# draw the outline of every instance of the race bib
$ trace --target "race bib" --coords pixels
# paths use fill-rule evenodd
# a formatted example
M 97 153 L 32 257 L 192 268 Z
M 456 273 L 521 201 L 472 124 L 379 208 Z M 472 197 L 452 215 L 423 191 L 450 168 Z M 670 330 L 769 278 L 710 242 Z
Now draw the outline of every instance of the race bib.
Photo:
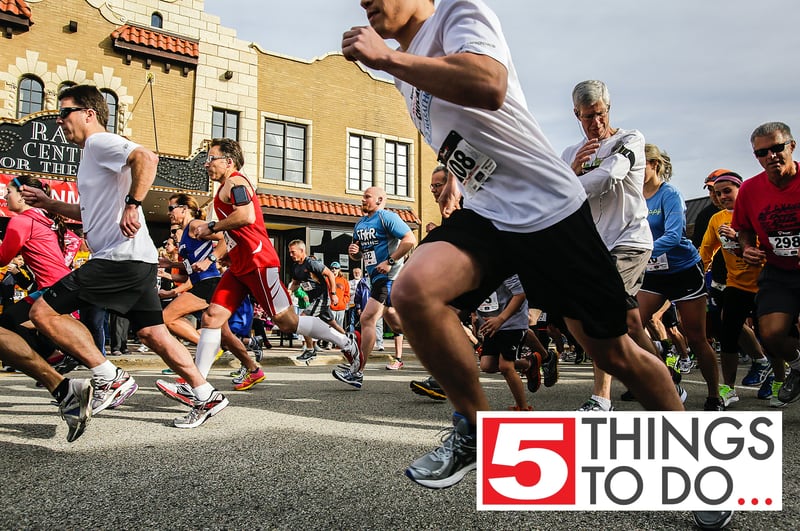
M 311 282 L 307 281 L 305 281 L 300 283 L 301 288 L 307 293 L 311 292 L 314 288 L 314 286 Z
M 483 301 L 479 306 L 477 310 L 482 313 L 490 313 L 499 310 L 499 305 L 496 293 L 492 293 L 490 297 Z
M 376 257 L 375 250 L 365 251 L 362 255 L 364 262 L 365 266 L 374 266 L 378 264 Z
M 229 252 L 237 245 L 236 241 L 226 232 L 228 231 L 223 231 L 223 237 L 226 244 L 227 250 Z
M 463 185 L 467 196 L 472 197 L 490 177 L 496 169 L 497 165 L 494 160 L 472 146 L 455 131 L 451 131 L 440 148 L 438 154 L 438 160 L 447 166 L 449 172 L 453 174 Z
M 666 253 L 656 257 L 651 257 L 648 262 L 646 269 L 648 272 L 663 271 L 669 270 L 669 265 Z
M 741 247 L 737 239 L 732 239 L 725 236 L 720 235 L 720 240 L 722 248 L 727 251 L 734 254 L 738 251 Z
M 796 257 L 800 255 L 800 233 L 797 229 L 792 231 L 777 231 L 768 233 L 768 239 L 775 255 L 783 257 Z

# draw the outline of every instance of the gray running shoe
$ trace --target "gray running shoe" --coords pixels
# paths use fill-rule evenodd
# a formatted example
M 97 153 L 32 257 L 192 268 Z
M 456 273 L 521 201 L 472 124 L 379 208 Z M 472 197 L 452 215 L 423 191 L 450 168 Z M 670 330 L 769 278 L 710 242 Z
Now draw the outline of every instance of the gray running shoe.
M 229 403 L 228 399 L 219 391 L 213 390 L 208 400 L 203 401 L 195 400 L 192 408 L 186 416 L 175 419 L 173 423 L 175 427 L 187 429 L 197 427 L 226 407 Z
M 115 407 L 120 405 L 123 401 L 132 395 L 138 388 L 134 379 L 125 371 L 117 367 L 115 379 L 108 381 L 98 378 L 92 378 L 92 385 L 94 388 L 94 394 L 92 404 L 92 414 L 95 415 L 114 404 Z
M 785 403 L 790 403 L 794 402 L 800 398 L 800 372 L 793 368 L 792 368 L 786 378 L 782 386 L 778 392 L 778 398 Z
M 417 483 L 428 488 L 437 489 L 449 487 L 461 481 L 467 473 L 476 468 L 476 433 L 469 433 L 469 425 L 466 419 L 462 417 L 458 421 L 454 420 L 454 426 L 445 430 L 442 439 L 442 445 L 419 458 L 409 465 L 405 472 L 406 476 Z
M 695 523 L 700 529 L 709 530 L 715 530 L 722 529 L 732 521 L 733 511 L 696 511 L 692 513 Z
M 249 350 L 251 350 L 254 354 L 255 359 L 258 363 L 263 359 L 263 346 L 261 338 L 258 336 L 252 336 L 250 340 Z
M 301 355 L 297 356 L 295 360 L 304 362 L 307 364 L 313 360 L 317 357 L 317 351 L 313 349 L 304 349 Z
M 82 435 L 86 426 L 91 419 L 92 411 L 91 405 L 93 396 L 93 387 L 90 379 L 76 380 L 78 379 L 70 379 L 68 385 L 68 392 L 66 397 L 59 405 L 59 410 L 62 418 L 66 421 L 68 427 L 67 442 L 73 442 Z
M 350 363 L 350 372 L 354 374 L 361 372 L 365 364 L 365 360 L 364 355 L 360 347 L 360 334 L 352 333 L 347 334 L 349 340 L 348 344 L 342 349 L 342 353 Z
M 331 374 L 338 380 L 342 382 L 350 385 L 357 389 L 361 389 L 363 382 L 363 373 L 359 372 L 355 373 L 348 369 L 343 370 L 341 369 L 334 369 Z
M 552 350 L 548 350 L 548 358 L 542 361 L 542 374 L 545 387 L 552 387 L 558 380 L 559 374 L 558 353 Z
M 196 399 L 194 394 L 190 385 L 184 381 L 170 381 L 158 379 L 156 382 L 156 386 L 162 394 L 185 405 L 192 407 Z
M 248 373 L 248 369 L 243 365 L 237 370 L 230 373 L 233 378 L 232 383 L 237 384 L 241 383 L 246 377 Z

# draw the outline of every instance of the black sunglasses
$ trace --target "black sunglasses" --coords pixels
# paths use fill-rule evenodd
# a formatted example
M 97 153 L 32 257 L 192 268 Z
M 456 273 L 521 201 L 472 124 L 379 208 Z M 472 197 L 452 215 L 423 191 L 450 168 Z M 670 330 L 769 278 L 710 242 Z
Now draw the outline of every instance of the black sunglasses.
M 793 140 L 788 140 L 783 143 L 779 143 L 769 147 L 756 150 L 753 152 L 755 156 L 759 158 L 767 156 L 771 152 L 775 154 L 779 153 L 784 151 L 785 147 L 790 144 Z
M 180 205 L 169 205 L 168 207 L 168 211 L 171 212 L 177 208 L 184 208 L 188 205 L 182 205 L 178 204 Z
M 67 118 L 72 112 L 85 110 L 89 110 L 89 108 L 73 107 L 64 107 L 59 110 L 59 118 L 63 120 Z

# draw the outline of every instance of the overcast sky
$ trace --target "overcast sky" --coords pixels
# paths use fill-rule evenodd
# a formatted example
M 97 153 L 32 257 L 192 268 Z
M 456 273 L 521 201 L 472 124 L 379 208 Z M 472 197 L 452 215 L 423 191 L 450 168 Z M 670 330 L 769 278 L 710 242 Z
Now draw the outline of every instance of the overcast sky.
M 796 0 L 484 0 L 499 16 L 530 108 L 558 153 L 581 138 L 580 126 L 572 113 L 571 91 L 576 83 L 585 79 L 601 79 L 608 84 L 612 99 L 611 126 L 641 130 L 649 143 L 654 143 L 671 155 L 674 168 L 673 180 L 687 200 L 705 195 L 701 187 L 706 174 L 722 166 L 749 177 L 762 170 L 750 151 L 749 135 L 756 126 L 766 121 L 784 121 L 800 135 L 800 72 L 797 67 L 800 1 Z M 309 60 L 340 48 L 342 31 L 367 22 L 358 0 L 205 0 L 206 11 L 221 17 L 222 25 L 236 29 L 239 39 L 258 43 L 264 49 Z

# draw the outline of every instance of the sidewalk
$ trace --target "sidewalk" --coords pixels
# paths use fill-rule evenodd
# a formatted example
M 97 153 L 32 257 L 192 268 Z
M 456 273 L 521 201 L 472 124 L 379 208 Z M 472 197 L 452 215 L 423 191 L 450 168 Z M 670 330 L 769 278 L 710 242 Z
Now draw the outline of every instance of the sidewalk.
M 137 352 L 139 344 L 128 342 L 129 353 L 121 356 L 114 356 L 108 355 L 107 359 L 125 370 L 150 369 L 163 369 L 167 367 L 160 357 L 151 351 L 143 352 Z M 264 349 L 261 366 L 306 366 L 305 362 L 298 361 L 294 359 L 301 354 L 303 341 L 294 341 L 294 348 L 289 348 L 287 342 L 281 347 L 277 338 L 269 337 L 274 347 L 270 349 Z M 345 362 L 345 358 L 337 348 L 323 351 L 308 365 L 333 365 Z M 387 339 L 384 346 L 386 350 L 382 352 L 373 351 L 369 359 L 371 364 L 391 362 L 395 351 L 393 341 Z M 232 354 L 225 353 L 214 363 L 213 368 L 236 368 L 240 366 L 239 362 Z M 405 342 L 403 353 L 403 359 L 416 359 L 410 347 Z M 196 346 L 192 345 L 187 348 L 194 355 Z M 253 357 L 252 352 L 248 352 Z

